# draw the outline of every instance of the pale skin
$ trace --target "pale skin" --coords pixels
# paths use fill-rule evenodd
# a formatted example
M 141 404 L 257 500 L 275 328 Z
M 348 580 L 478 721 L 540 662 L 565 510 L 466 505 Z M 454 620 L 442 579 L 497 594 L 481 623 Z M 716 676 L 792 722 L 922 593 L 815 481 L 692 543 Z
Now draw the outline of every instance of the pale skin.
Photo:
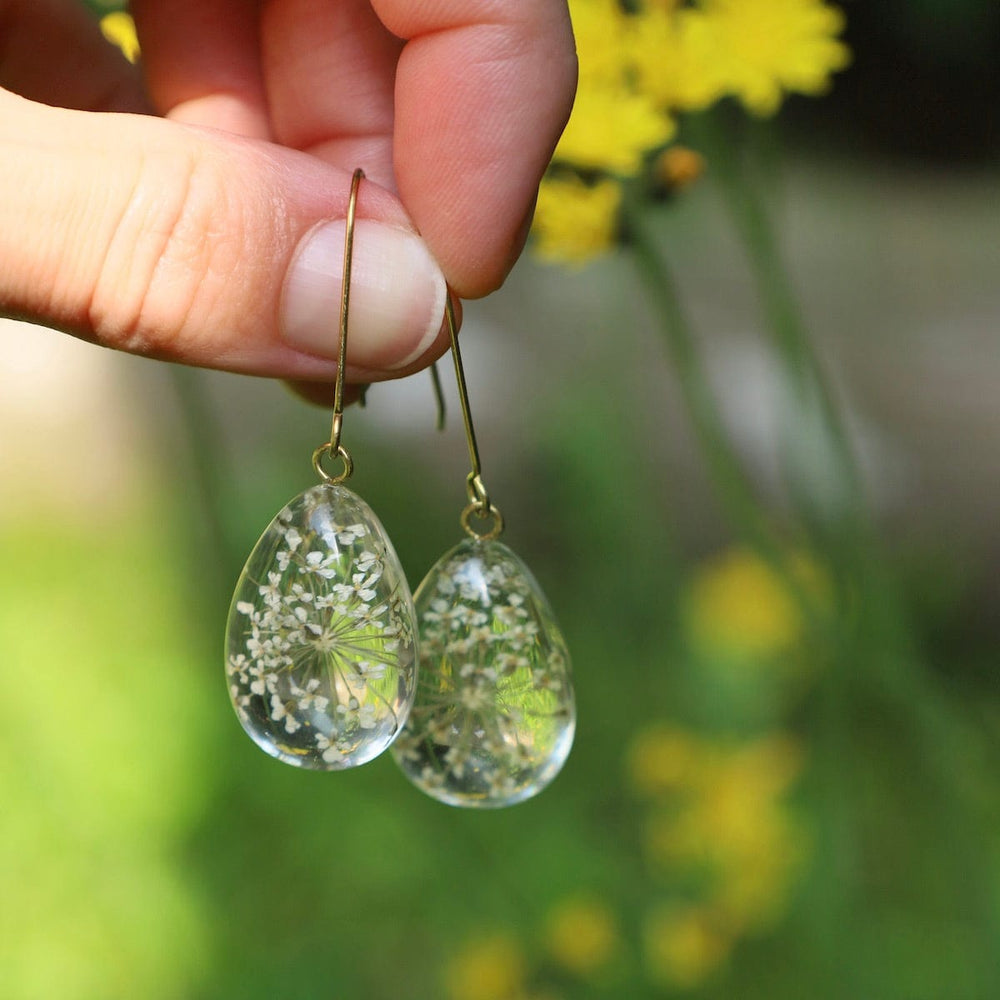
M 539 180 L 571 108 L 577 64 L 564 0 L 132 0 L 143 60 L 134 68 L 103 39 L 91 15 L 74 0 L 0 0 L 0 312 L 58 328 L 102 345 L 166 360 L 309 383 L 327 383 L 334 375 L 336 316 L 331 316 L 331 345 L 303 349 L 288 329 L 290 274 L 312 232 L 344 218 L 352 171 L 365 170 L 358 206 L 358 220 L 383 224 L 390 256 L 399 236 L 462 297 L 479 297 L 499 288 L 522 249 Z M 391 323 L 366 310 L 362 289 L 357 331 L 352 321 L 347 377 L 362 382 L 424 368 L 447 347 L 436 313 L 428 336 L 425 317 Z M 414 279 L 411 306 L 430 315 L 441 302 Z M 309 275 L 323 286 L 323 255 Z

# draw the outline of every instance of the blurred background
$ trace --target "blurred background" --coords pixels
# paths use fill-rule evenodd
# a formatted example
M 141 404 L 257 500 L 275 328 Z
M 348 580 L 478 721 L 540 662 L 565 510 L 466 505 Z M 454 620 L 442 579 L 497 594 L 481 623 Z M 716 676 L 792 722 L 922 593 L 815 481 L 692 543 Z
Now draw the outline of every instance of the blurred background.
M 628 181 L 626 208 L 590 261 L 565 264 L 527 254 L 500 293 L 468 306 L 462 344 L 487 481 L 509 524 L 505 539 L 534 570 L 560 619 L 573 656 L 579 715 L 576 746 L 561 776 L 539 798 L 505 811 L 462 813 L 421 796 L 386 758 L 344 774 L 301 773 L 265 757 L 244 735 L 228 704 L 221 646 L 232 586 L 258 535 L 285 502 L 312 482 L 311 450 L 326 438 L 328 416 L 264 381 L 176 368 L 102 351 L 42 328 L 0 321 L 0 567 L 0 994 L 7 1000 L 146 998 L 542 1000 L 629 997 L 995 1000 L 1000 994 L 1000 617 L 999 613 L 1000 225 L 1000 11 L 992 0 L 900 0 L 842 4 L 849 57 L 822 98 L 790 94 L 777 115 L 740 111 L 733 95 L 683 119 L 669 146 L 698 152 L 689 176 L 649 186 L 656 149 Z M 428 377 L 372 387 L 367 408 L 348 412 L 345 433 L 357 467 L 353 485 L 384 521 L 412 584 L 459 538 L 467 455 L 453 392 L 448 429 L 437 434 Z M 777 15 L 821 4 L 781 0 Z

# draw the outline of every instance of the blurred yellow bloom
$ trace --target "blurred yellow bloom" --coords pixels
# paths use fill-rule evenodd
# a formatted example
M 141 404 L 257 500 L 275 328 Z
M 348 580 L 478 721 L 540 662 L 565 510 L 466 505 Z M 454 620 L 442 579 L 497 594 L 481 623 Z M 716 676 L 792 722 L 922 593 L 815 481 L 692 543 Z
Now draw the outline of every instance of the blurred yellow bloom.
M 100 27 L 106 39 L 119 48 L 129 61 L 135 63 L 139 56 L 140 51 L 134 22 L 130 14 L 120 11 L 107 14 L 101 18 Z
M 652 0 L 625 5 L 618 0 L 570 0 L 580 71 L 576 105 L 552 159 L 558 167 L 624 181 L 652 170 L 655 180 L 676 190 L 700 174 L 704 164 L 689 157 L 650 160 L 674 138 L 677 114 L 701 111 L 729 94 L 735 96 L 756 114 L 775 113 L 786 91 L 820 94 L 828 85 L 831 74 L 848 63 L 849 51 L 837 37 L 845 23 L 840 11 L 821 0 Z M 618 205 L 607 188 L 562 182 L 542 198 L 553 207 L 536 215 L 536 248 L 541 256 L 555 262 L 584 263 L 612 246 L 619 232 L 615 222 Z
M 688 732 L 675 728 L 660 726 L 642 731 L 634 740 L 630 748 L 627 761 L 632 787 L 642 795 L 654 795 L 690 789 L 701 783 L 704 771 L 705 755 L 702 742 Z
M 646 965 L 651 978 L 662 984 L 687 989 L 695 988 L 703 983 L 726 962 L 731 950 L 732 942 L 728 934 L 717 925 L 713 914 L 708 908 L 663 906 L 648 915 L 643 928 L 643 940 Z
M 658 806 L 646 823 L 645 839 L 647 855 L 654 867 L 674 876 L 696 876 L 703 889 L 703 898 L 734 933 L 745 933 L 768 924 L 783 911 L 806 850 L 804 835 L 782 798 L 801 771 L 804 755 L 798 742 L 779 733 L 735 746 L 707 740 L 682 731 L 661 728 L 642 734 L 634 744 L 629 763 L 633 785 L 641 791 L 658 797 Z
M 599 170 L 618 175 L 635 175 L 641 170 L 645 153 L 667 143 L 675 132 L 675 126 L 671 119 L 657 108 L 649 96 L 624 86 L 594 85 L 582 81 L 576 97 L 574 111 L 553 155 L 556 162 L 567 163 L 582 169 Z
M 615 244 L 622 193 L 620 183 L 607 178 L 590 185 L 576 177 L 553 175 L 542 180 L 535 212 L 534 229 L 536 254 L 544 258 L 565 263 L 582 264 L 611 248 Z
M 850 60 L 849 50 L 837 37 L 845 27 L 842 11 L 820 0 L 701 0 L 701 5 L 717 34 L 719 59 L 724 62 L 729 91 L 737 96 L 750 111 L 760 116 L 776 113 L 786 91 L 818 96 L 827 90 L 833 73 L 846 67 Z
M 704 564 L 691 583 L 687 604 L 688 623 L 692 637 L 699 647 L 713 653 L 753 657 L 770 657 L 789 652 L 802 638 L 806 625 L 801 608 L 787 581 L 752 551 L 742 548 L 733 548 Z M 804 555 L 790 559 L 789 571 L 795 583 L 820 605 L 829 586 L 820 568 Z
M 676 145 L 665 150 L 657 159 L 654 165 L 655 180 L 667 190 L 675 192 L 689 187 L 703 175 L 706 167 L 704 156 L 684 146 Z
M 590 977 L 607 965 L 617 951 L 620 943 L 617 923 L 610 909 L 597 899 L 567 899 L 554 908 L 549 917 L 546 936 L 547 950 L 559 964 L 582 979 Z
M 705 109 L 725 95 L 729 83 L 719 51 L 719 37 L 712 19 L 699 9 L 689 8 L 674 10 L 667 7 L 648 6 L 632 17 L 630 41 L 638 85 L 658 106 L 676 111 L 696 111 Z
M 450 960 L 445 971 L 445 983 L 447 995 L 452 1000 L 514 1000 L 521 995 L 525 980 L 525 957 L 518 943 L 508 935 L 499 933 L 469 943 Z
M 631 18 L 625 12 L 619 0 L 571 0 L 570 7 L 578 60 L 581 86 L 608 85 L 615 88 L 627 82 L 626 73 L 629 63 L 628 44 Z
M 580 71 L 580 80 L 573 112 L 554 155 L 554 161 L 585 169 L 602 170 L 612 174 L 633 175 L 641 169 L 645 152 L 667 143 L 674 130 L 673 122 L 653 101 L 650 96 L 634 86 L 630 36 L 632 18 L 624 12 L 618 0 L 573 0 L 572 12 Z

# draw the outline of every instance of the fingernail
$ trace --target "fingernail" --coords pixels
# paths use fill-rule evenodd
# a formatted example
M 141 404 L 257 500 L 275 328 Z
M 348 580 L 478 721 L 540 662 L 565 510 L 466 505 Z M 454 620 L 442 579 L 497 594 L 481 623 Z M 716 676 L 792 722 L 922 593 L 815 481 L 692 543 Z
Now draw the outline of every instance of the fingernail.
M 405 367 L 426 351 L 440 331 L 445 307 L 446 285 L 444 276 L 421 239 L 414 234 L 366 220 L 358 220 L 355 225 L 349 299 L 348 356 L 352 364 L 373 369 L 391 370 Z M 287 276 L 281 306 L 281 327 L 284 340 L 295 348 L 326 358 L 337 358 L 339 347 L 339 322 L 344 264 L 345 221 L 341 220 L 321 224 L 306 235 L 294 257 Z

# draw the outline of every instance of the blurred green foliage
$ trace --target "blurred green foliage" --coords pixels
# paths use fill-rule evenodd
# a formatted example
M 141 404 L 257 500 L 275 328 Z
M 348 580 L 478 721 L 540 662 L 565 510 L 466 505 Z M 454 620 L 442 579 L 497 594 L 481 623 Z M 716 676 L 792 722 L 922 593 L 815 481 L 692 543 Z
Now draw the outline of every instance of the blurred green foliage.
M 996 995 L 997 816 L 995 679 L 972 671 L 959 686 L 927 671 L 916 650 L 929 632 L 945 647 L 953 603 L 945 596 L 918 630 L 883 605 L 834 622 L 825 645 L 788 618 L 780 581 L 743 556 L 693 563 L 672 540 L 648 470 L 622 439 L 614 482 L 594 466 L 614 417 L 611 405 L 573 385 L 547 402 L 535 458 L 544 474 L 510 505 L 534 507 L 509 540 L 530 557 L 572 640 L 580 704 L 579 740 L 563 775 L 539 800 L 485 816 L 447 809 L 413 791 L 387 759 L 337 776 L 298 772 L 264 757 L 245 737 L 228 707 L 221 666 L 221 625 L 238 559 L 207 547 L 192 485 L 152 502 L 125 524 L 64 525 L 38 517 L 2 525 L 0 551 L 7 574 L 0 606 L 0 673 L 5 691 L 1 737 L 0 975 L 5 998 L 260 997 L 464 998 L 730 996 L 986 1000 Z M 459 531 L 452 506 L 401 454 L 368 441 L 360 490 L 381 513 L 414 581 Z M 742 628 L 753 640 L 744 651 L 691 623 L 723 609 L 748 571 L 765 597 Z M 299 488 L 287 468 L 249 484 L 230 530 L 248 546 L 272 513 L 273 496 Z M 726 889 L 747 927 L 712 927 L 708 901 Z M 582 934 L 599 945 L 583 954 L 566 944 Z M 697 842 L 685 848 L 676 831 L 693 830 Z

